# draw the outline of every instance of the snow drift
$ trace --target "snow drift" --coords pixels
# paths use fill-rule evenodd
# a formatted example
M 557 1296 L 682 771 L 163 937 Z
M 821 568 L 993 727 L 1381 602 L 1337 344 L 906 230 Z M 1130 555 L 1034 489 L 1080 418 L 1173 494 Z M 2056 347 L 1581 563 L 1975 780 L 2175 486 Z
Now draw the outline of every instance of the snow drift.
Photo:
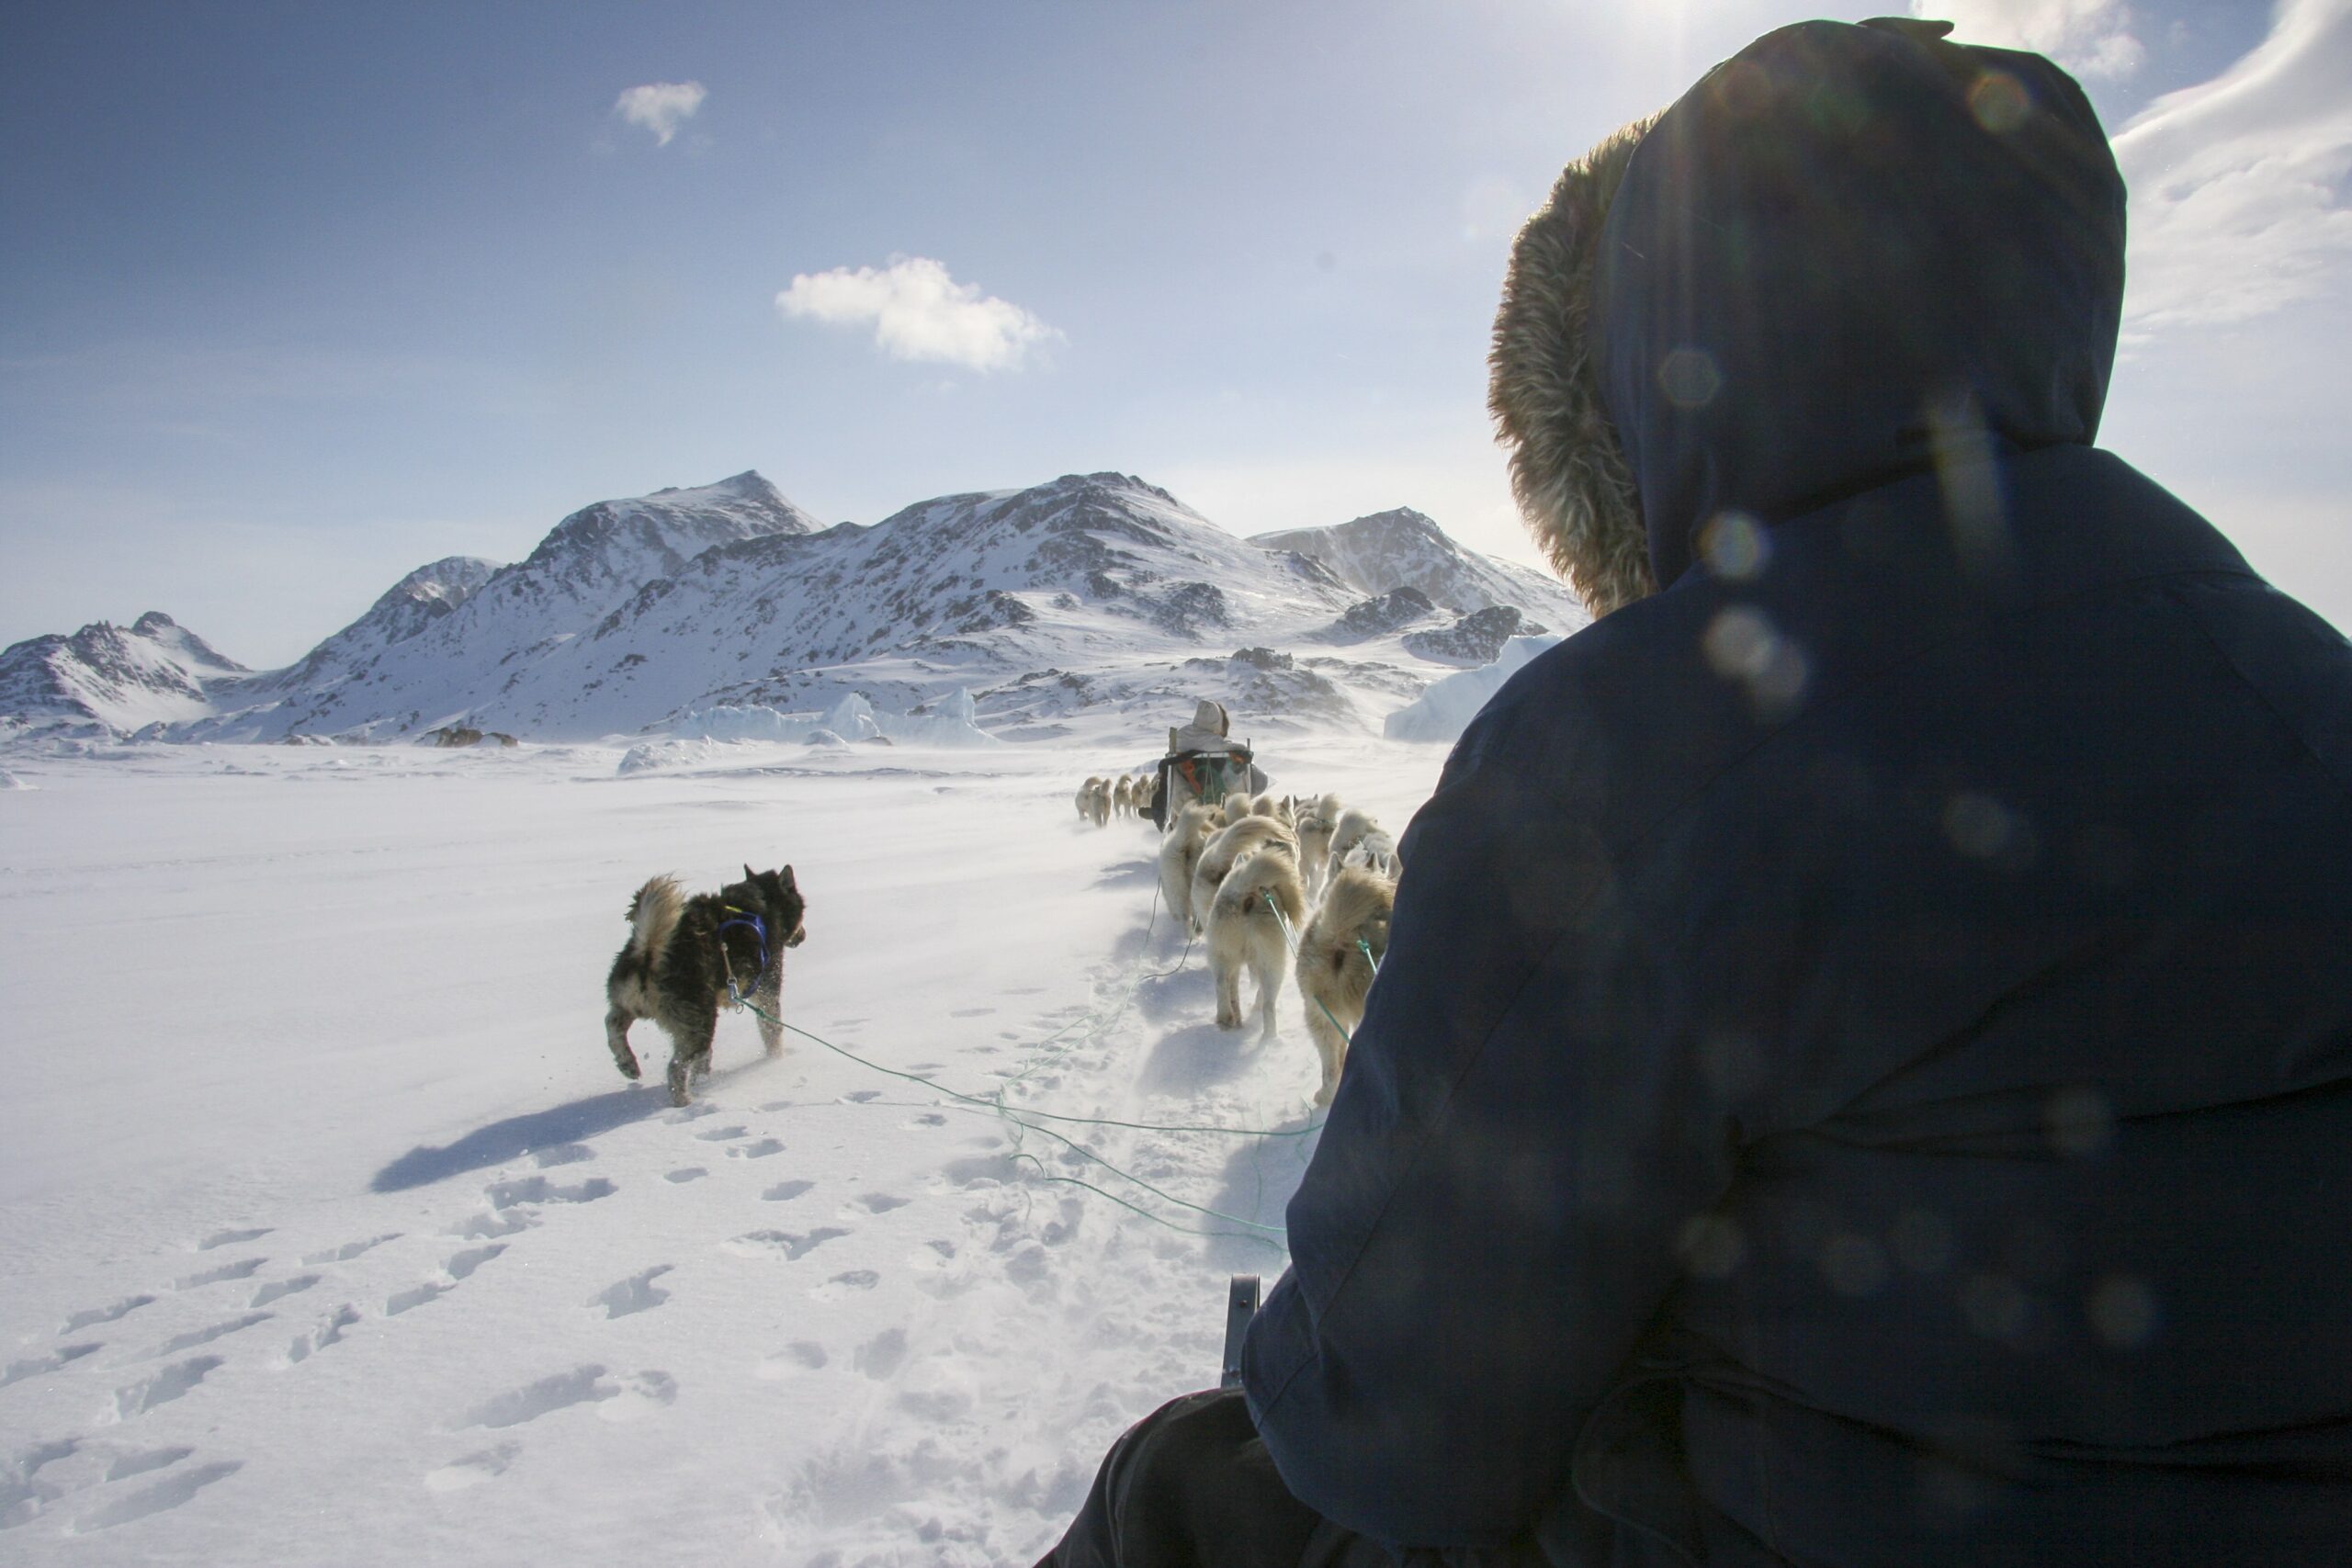
M 767 706 L 725 705 L 690 710 L 672 729 L 678 738 L 727 741 L 760 741 L 819 743 L 818 737 L 829 735 L 833 741 L 886 739 L 895 743 L 955 747 L 997 745 L 1002 743 L 979 727 L 976 702 L 967 691 L 959 686 L 922 713 L 903 714 L 879 711 L 861 694 L 846 694 L 825 712 L 787 714 Z
M 1547 635 L 1512 637 L 1505 644 L 1495 662 L 1479 669 L 1464 671 L 1433 682 L 1418 699 L 1388 716 L 1384 728 L 1386 739 L 1424 742 L 1450 742 L 1458 738 L 1484 705 L 1520 668 L 1564 639 Z

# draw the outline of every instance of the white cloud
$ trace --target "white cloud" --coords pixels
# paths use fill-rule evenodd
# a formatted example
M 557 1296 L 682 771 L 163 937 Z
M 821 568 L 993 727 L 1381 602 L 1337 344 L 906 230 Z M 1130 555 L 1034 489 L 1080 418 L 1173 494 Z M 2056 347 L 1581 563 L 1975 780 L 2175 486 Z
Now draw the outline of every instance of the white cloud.
M 631 123 L 652 131 L 659 145 L 667 145 L 682 122 L 696 114 L 707 93 L 699 82 L 646 84 L 625 90 L 615 103 L 615 111 Z
M 876 344 L 896 359 L 952 364 L 982 372 L 1018 367 L 1034 348 L 1063 335 L 1028 310 L 998 298 L 983 296 L 977 285 L 956 283 L 941 262 L 923 257 L 896 256 L 886 268 L 837 268 L 824 273 L 797 275 L 775 301 L 784 316 L 834 324 L 874 325 Z
M 1952 21 L 1956 28 L 1953 42 L 2024 50 L 2044 54 L 2082 75 L 2118 80 L 2130 76 L 2144 62 L 2145 51 L 2131 30 L 2133 19 L 2130 6 L 2120 0 L 1910 0 L 1912 15 Z
M 2346 185 L 2352 173 L 2352 0 L 2281 0 L 2268 39 L 2238 63 L 2211 82 L 2160 98 L 2125 126 L 2112 142 L 2132 196 L 2126 313 L 2134 336 L 2174 326 L 2245 321 L 2324 291 L 2352 256 L 2352 212 L 2346 206 Z

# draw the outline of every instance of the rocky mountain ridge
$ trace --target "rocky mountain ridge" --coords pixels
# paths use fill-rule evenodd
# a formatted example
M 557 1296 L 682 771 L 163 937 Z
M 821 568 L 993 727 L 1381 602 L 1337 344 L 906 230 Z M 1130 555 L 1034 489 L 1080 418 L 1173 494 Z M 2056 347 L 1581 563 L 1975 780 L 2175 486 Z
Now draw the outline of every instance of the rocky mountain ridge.
M 149 611 L 126 629 L 103 621 L 87 624 L 73 634 L 50 634 L 16 644 L 0 653 L 0 716 L 25 722 L 83 720 L 128 733 L 153 724 L 201 718 L 213 711 L 217 700 L 245 682 L 253 673 L 158 611 Z
M 417 570 L 291 667 L 255 675 L 188 636 L 99 628 L 17 645 L 0 656 L 0 718 L 22 726 L 78 720 L 182 739 L 398 739 L 458 725 L 550 740 L 659 733 L 691 711 L 729 705 L 807 711 L 857 694 L 887 712 L 918 712 L 960 689 L 973 695 L 981 726 L 1012 739 L 1047 736 L 1072 712 L 1227 695 L 1273 718 L 1368 725 L 1514 629 L 1582 624 L 1567 591 L 1542 575 L 1463 550 L 1423 515 L 1407 511 L 1245 540 L 1215 526 L 1158 487 L 1119 473 L 1070 475 L 1023 490 L 956 494 L 920 502 L 876 524 L 823 526 L 750 471 L 710 485 L 593 504 L 565 517 L 523 561 L 506 566 L 458 556 Z

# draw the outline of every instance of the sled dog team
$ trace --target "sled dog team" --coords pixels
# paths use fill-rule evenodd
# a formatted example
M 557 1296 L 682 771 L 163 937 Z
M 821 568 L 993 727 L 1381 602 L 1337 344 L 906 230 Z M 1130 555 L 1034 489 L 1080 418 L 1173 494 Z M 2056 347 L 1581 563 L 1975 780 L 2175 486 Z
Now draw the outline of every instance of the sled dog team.
M 1397 862 L 1395 842 L 1364 811 L 1344 808 L 1336 795 L 1278 798 L 1271 794 L 1186 806 L 1169 828 L 1159 852 L 1159 876 L 1169 910 L 1206 941 L 1220 1029 L 1243 1027 L 1239 984 L 1245 969 L 1254 981 L 1261 1040 L 1275 1036 L 1275 1007 L 1286 962 L 1294 968 L 1324 1072 L 1315 1103 L 1329 1103 L 1379 959 L 1385 953 Z M 688 897 L 670 875 L 653 876 L 639 888 L 628 908 L 629 936 L 607 974 L 606 1042 L 618 1071 L 634 1081 L 642 1072 L 627 1033 L 639 1019 L 657 1022 L 673 1042 L 666 1085 L 674 1106 L 690 1103 L 692 1080 L 708 1075 L 718 1010 L 727 1001 L 753 1007 L 767 1055 L 781 1054 L 783 1025 L 778 1021 L 784 950 L 804 941 L 806 907 L 792 867 L 757 873 L 746 864 L 742 880 Z M 1155 780 L 1089 778 L 1077 793 L 1080 818 L 1102 827 L 1112 813 L 1138 816 L 1151 807 Z
M 1091 776 L 1079 787 L 1075 799 L 1079 818 L 1099 828 L 1106 825 L 1114 815 L 1122 818 L 1139 817 L 1149 810 L 1157 798 L 1159 782 L 1155 775 L 1136 776 L 1123 774 L 1113 777 Z
M 1323 1071 L 1315 1104 L 1329 1104 L 1378 962 L 1385 954 L 1398 862 L 1394 840 L 1363 810 L 1344 807 L 1337 796 L 1280 797 L 1233 795 L 1220 805 L 1189 804 L 1170 822 L 1159 853 L 1160 883 L 1167 907 L 1204 940 L 1216 987 L 1217 1027 L 1239 1030 L 1246 1021 L 1239 992 L 1244 971 L 1253 982 L 1261 1041 L 1276 1034 L 1276 1006 L 1285 966 L 1294 970 Z

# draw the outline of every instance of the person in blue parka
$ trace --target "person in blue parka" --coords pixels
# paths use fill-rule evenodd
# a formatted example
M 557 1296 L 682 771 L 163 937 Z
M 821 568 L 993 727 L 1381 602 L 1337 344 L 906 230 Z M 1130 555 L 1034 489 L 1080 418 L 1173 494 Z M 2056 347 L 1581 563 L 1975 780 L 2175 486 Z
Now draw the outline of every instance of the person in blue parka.
M 1389 950 L 1288 1227 L 1293 1260 L 1245 1340 L 1244 1394 L 1181 1400 L 1123 1438 L 1055 1562 L 1519 1562 L 1770 1565 L 2331 1564 L 2352 1562 L 2352 659 L 2342 636 L 2256 575 L 2214 527 L 2117 457 L 2094 449 L 2123 292 L 2124 188 L 2077 85 L 2040 56 L 1954 44 L 1943 24 L 1886 21 L 1775 30 L 1568 171 L 1518 241 L 1495 333 L 1492 394 L 1522 510 L 1598 619 L 1513 678 L 1465 733 L 1406 839 Z

